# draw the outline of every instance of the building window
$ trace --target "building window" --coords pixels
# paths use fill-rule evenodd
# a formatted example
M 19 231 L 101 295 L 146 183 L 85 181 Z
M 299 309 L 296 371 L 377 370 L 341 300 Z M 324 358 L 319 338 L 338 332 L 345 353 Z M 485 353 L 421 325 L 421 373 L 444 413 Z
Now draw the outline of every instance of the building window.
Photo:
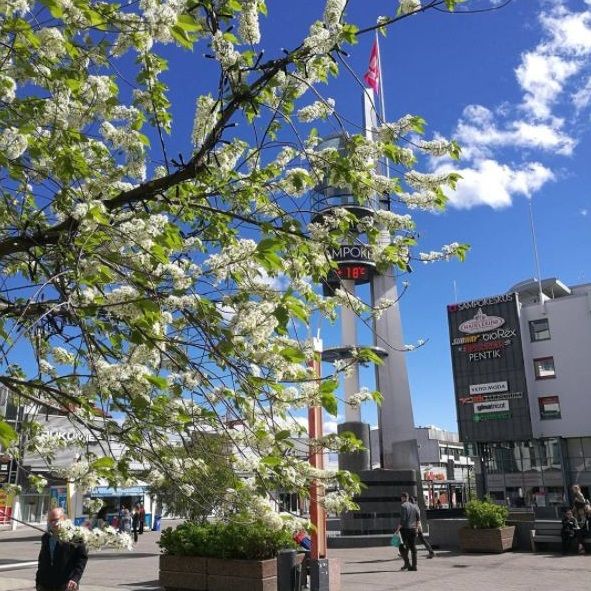
M 537 379 L 547 379 L 556 377 L 556 375 L 553 357 L 547 357 L 543 358 L 533 359 L 536 380 Z
M 530 335 L 531 341 L 541 341 L 551 339 L 550 335 L 549 324 L 548 319 L 537 319 L 529 322 Z
M 558 396 L 545 396 L 538 398 L 540 417 L 540 419 L 544 420 L 553 419 L 560 419 L 561 417 L 560 405 Z

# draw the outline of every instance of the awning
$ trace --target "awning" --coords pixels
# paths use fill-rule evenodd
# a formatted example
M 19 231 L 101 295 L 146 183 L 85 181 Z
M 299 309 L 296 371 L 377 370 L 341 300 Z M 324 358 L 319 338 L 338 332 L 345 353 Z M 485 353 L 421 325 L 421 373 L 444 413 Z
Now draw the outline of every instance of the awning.
M 90 497 L 111 497 L 134 496 L 140 496 L 145 493 L 146 487 L 141 486 L 117 488 L 109 487 L 103 486 L 105 487 L 96 487 L 90 490 Z

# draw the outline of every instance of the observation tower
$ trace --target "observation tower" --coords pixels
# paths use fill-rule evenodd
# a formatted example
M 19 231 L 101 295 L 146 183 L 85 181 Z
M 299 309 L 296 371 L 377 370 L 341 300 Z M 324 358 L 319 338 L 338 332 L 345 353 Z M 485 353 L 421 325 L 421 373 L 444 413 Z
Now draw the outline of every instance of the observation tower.
M 364 443 L 365 451 L 339 454 L 339 468 L 357 473 L 366 487 L 356 501 L 360 507 L 359 511 L 341 514 L 341 534 L 350 535 L 391 533 L 398 521 L 401 491 L 405 490 L 423 502 L 420 486 L 420 468 L 404 348 L 399 303 L 385 310 L 380 318 L 373 321 L 373 343 L 358 343 L 358 316 L 350 307 L 343 305 L 340 312 L 341 330 L 340 345 L 323 350 L 322 360 L 328 362 L 339 360 L 353 363 L 352 370 L 343 383 L 345 401 L 361 389 L 358 365 L 354 360 L 353 351 L 359 347 L 370 348 L 383 360 L 376 368 L 376 386 L 384 398 L 378 410 L 379 436 L 379 469 L 371 469 L 377 458 L 370 458 L 370 426 L 362 421 L 360 409 L 345 405 L 345 421 L 338 425 L 338 432 L 352 432 Z M 327 277 L 323 286 L 326 294 L 340 287 L 354 296 L 359 285 L 369 284 L 371 306 L 385 298 L 397 303 L 398 299 L 395 273 L 393 268 L 384 273 L 378 273 L 362 234 L 358 234 L 352 244 L 343 244 L 326 254 L 338 265 Z M 311 197 L 312 221 L 320 221 L 336 208 L 343 208 L 360 218 L 374 216 L 380 209 L 390 209 L 390 199 L 375 195 L 361 203 L 349 189 L 322 183 L 313 190 Z M 364 126 L 370 136 L 376 128 L 375 110 L 368 94 L 364 92 Z M 342 152 L 347 150 L 347 135 L 340 135 L 326 140 L 318 146 L 319 151 L 332 146 Z

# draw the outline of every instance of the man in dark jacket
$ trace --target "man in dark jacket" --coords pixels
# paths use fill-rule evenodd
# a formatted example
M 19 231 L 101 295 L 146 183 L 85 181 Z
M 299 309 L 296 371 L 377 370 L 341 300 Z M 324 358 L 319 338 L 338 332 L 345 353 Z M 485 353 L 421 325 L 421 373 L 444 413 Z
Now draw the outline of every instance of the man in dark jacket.
M 406 491 L 401 494 L 400 521 L 395 533 L 400 532 L 403 544 L 400 550 L 405 563 L 401 570 L 417 571 L 417 554 L 416 543 L 417 531 L 420 521 L 420 512 L 418 506 L 409 502 L 409 495 Z M 411 555 L 411 563 L 408 557 L 409 551 Z
M 57 534 L 59 527 L 59 522 L 66 519 L 62 508 L 51 509 L 48 515 L 48 532 L 42 536 L 36 579 L 36 591 L 76 591 L 85 568 L 88 558 L 86 547 L 83 543 L 62 542 L 58 538 Z

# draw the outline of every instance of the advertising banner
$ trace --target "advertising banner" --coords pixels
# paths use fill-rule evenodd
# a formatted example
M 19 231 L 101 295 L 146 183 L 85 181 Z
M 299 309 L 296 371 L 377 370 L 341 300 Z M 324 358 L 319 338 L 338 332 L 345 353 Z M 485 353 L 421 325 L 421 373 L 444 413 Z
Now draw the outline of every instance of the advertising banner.
M 450 335 L 450 343 L 460 438 L 464 442 L 510 441 L 531 438 L 531 423 L 524 368 L 518 308 L 518 295 L 514 292 L 477 300 L 448 305 L 448 319 Z

